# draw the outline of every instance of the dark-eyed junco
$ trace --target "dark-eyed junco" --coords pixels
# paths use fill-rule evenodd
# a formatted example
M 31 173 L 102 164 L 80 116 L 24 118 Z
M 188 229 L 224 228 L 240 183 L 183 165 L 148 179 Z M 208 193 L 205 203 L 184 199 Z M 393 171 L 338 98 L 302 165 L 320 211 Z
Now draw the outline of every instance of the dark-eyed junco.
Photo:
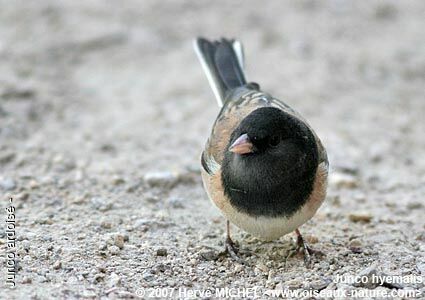
M 303 240 L 298 228 L 313 216 L 324 200 L 326 193 L 328 169 L 327 154 L 320 140 L 313 130 L 301 116 L 286 104 L 261 90 L 257 83 L 247 83 L 243 70 L 244 64 L 242 45 L 238 41 L 224 39 L 212 42 L 200 37 L 195 42 L 195 49 L 221 109 L 201 157 L 203 182 L 210 199 L 221 211 L 227 220 L 227 229 L 226 250 L 236 259 L 236 249 L 230 237 L 229 228 L 229 221 L 253 235 L 265 240 L 273 240 L 293 231 L 297 233 L 297 245 L 304 250 L 305 258 L 309 260 L 309 249 Z

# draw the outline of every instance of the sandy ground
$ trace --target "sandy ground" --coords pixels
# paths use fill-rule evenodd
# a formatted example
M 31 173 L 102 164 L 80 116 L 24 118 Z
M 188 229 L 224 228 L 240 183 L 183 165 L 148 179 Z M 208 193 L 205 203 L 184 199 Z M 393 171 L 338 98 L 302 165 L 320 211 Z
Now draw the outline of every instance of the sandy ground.
M 6 289 L 6 233 L 0 231 L 1 263 L 0 299 L 108 298 L 137 297 L 143 288 L 166 287 L 173 289 L 186 288 L 193 291 L 219 288 L 300 289 L 352 291 L 357 290 L 415 290 L 425 298 L 424 283 L 383 284 L 338 282 L 337 276 L 377 275 L 425 276 L 424 198 L 425 194 L 425 1 L 262 1 L 223 1 L 215 5 L 205 2 L 153 1 L 146 1 L 32 1 L 0 1 L 0 190 L 4 220 L 11 195 L 15 206 L 17 272 L 15 290 Z M 312 247 L 325 253 L 325 257 L 314 257 L 312 269 L 305 268 L 301 255 L 288 256 L 294 248 L 293 234 L 266 244 L 233 227 L 234 236 L 241 248 L 257 255 L 243 255 L 249 265 L 240 265 L 223 256 L 224 220 L 208 200 L 201 183 L 199 156 L 218 110 L 213 95 L 192 49 L 191 39 L 199 35 L 215 38 L 222 36 L 239 37 L 245 44 L 248 79 L 262 83 L 263 89 L 282 99 L 302 113 L 317 131 L 328 150 L 332 172 L 327 200 L 315 217 L 301 228 Z

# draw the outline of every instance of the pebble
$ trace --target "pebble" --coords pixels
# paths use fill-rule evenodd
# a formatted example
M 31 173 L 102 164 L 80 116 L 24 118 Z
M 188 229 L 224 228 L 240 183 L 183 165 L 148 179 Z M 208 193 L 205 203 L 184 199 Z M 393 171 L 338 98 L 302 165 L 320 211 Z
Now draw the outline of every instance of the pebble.
M 74 204 L 80 205 L 85 203 L 85 197 L 81 195 L 77 195 L 79 196 L 75 196 L 71 202 Z
M 282 282 L 280 282 L 276 284 L 274 288 L 276 290 L 282 291 L 285 290 L 285 287 Z M 270 296 L 269 293 L 268 295 Z
M 97 268 L 99 272 L 104 273 L 108 272 L 107 271 L 107 267 L 106 269 L 105 265 L 99 265 Z
M 165 265 L 161 263 L 159 264 L 157 264 L 155 268 L 151 270 L 155 270 L 155 273 L 161 272 L 165 272 L 167 268 L 166 265 Z
M 217 259 L 218 257 L 218 253 L 216 251 L 212 250 L 204 250 L 200 252 L 200 256 L 204 259 L 208 261 L 212 261 Z
M 19 235 L 18 236 L 18 240 L 20 239 L 25 240 L 23 239 L 29 240 L 33 240 L 39 238 L 39 237 L 36 233 L 29 231 L 28 232 L 24 232 Z
M 351 162 L 339 162 L 335 167 L 335 169 L 344 174 L 354 175 L 358 175 L 359 173 L 359 169 L 357 165 L 355 163 Z
M 319 240 L 317 236 L 312 235 L 308 235 L 307 237 L 306 235 L 306 241 L 310 244 L 315 244 L 319 242 Z
M 159 248 L 158 250 L 157 248 L 156 255 L 159 256 L 167 256 L 168 252 L 167 254 L 167 249 L 165 248 Z
M 58 270 L 62 268 L 62 262 L 59 260 L 57 260 L 53 265 L 53 269 Z
M 31 181 L 30 179 L 29 186 L 31 189 L 37 189 L 39 186 L 39 184 L 36 180 L 32 179 Z
M 419 235 L 417 235 L 415 239 L 419 241 L 421 241 L 425 242 L 425 233 L 424 232 L 420 233 Z
M 187 280 L 183 280 L 183 285 L 188 287 L 192 287 L 193 285 L 193 283 L 191 281 Z
M 102 212 L 105 212 L 111 209 L 112 208 L 112 204 L 113 203 L 109 202 L 103 198 L 99 197 L 93 197 L 90 202 L 93 208 Z
M 286 284 L 290 289 L 294 289 L 302 287 L 303 283 L 303 281 L 297 278 L 290 280 L 286 282 Z
M 38 219 L 37 218 L 36 223 L 43 225 L 51 225 L 55 222 L 50 218 L 47 218 L 43 219 Z
M 174 186 L 177 182 L 178 178 L 176 174 L 168 171 L 156 171 L 158 172 L 154 172 L 146 173 L 143 178 L 144 180 L 149 186 L 154 187 L 159 187 L 170 188 Z
M 264 273 L 268 273 L 269 269 L 267 266 L 260 262 L 260 264 L 259 262 L 256 266 L 258 269 Z
M 116 151 L 116 147 L 112 144 L 108 143 L 106 143 L 102 144 L 99 148 L 102 152 L 114 152 Z
M 54 165 L 56 170 L 60 172 L 66 172 L 75 169 L 76 165 L 76 163 L 71 157 L 67 156 L 66 157 L 62 154 L 58 154 L 53 157 L 52 162 Z
M 98 295 L 93 291 L 89 290 L 86 290 L 82 292 L 80 296 L 83 298 L 94 298 Z
M 95 275 L 93 279 L 94 282 L 100 282 L 104 280 L 105 275 L 103 274 L 98 273 L 98 274 Z
M 32 279 L 30 277 L 26 276 L 24 276 L 22 280 L 22 284 L 28 284 L 32 283 Z
M 22 192 L 18 194 L 14 197 L 18 200 L 19 200 L 23 201 L 28 200 L 29 196 L 30 195 L 26 192 Z
M 321 280 L 316 280 L 312 282 L 311 281 L 310 287 L 311 289 L 316 291 L 320 291 L 324 289 L 329 286 L 330 283 L 332 283 L 332 280 L 323 280 L 319 279 Z
M 335 206 L 337 207 L 341 207 L 341 202 L 340 195 L 330 195 L 328 198 L 330 203 Z
M 134 223 L 134 227 L 137 228 L 138 228 L 151 225 L 152 223 L 152 221 L 148 219 L 142 218 L 141 219 L 137 219 Z
M 115 247 L 116 245 L 119 249 L 123 249 L 124 247 L 125 238 L 124 236 L 120 234 L 116 234 L 115 236 L 114 234 L 114 241 Z
M 109 280 L 109 286 L 113 287 L 120 286 L 121 284 L 121 280 L 120 276 L 113 272 L 114 273 L 111 273 Z
M 358 187 L 358 180 L 353 176 L 348 174 L 338 173 L 331 173 L 330 180 L 329 178 L 330 185 L 336 186 L 338 188 L 342 188 L 353 189 L 357 187 Z
M 159 202 L 160 198 L 158 196 L 149 194 L 150 195 L 145 195 L 145 197 L 144 197 L 147 202 L 154 204 Z
M 349 242 L 349 246 L 352 247 L 360 247 L 362 246 L 362 242 L 359 240 L 355 238 L 353 239 Z
M 125 183 L 125 180 L 121 177 L 117 175 L 115 175 L 111 178 L 113 179 L 111 180 L 113 185 L 117 186 Z
M 192 173 L 200 175 L 201 173 L 201 169 L 200 164 L 196 162 L 191 162 L 193 163 L 190 163 L 185 166 L 185 170 L 190 173 Z
M 74 179 L 78 182 L 84 179 L 84 171 L 80 169 L 79 169 L 75 171 Z
M 126 188 L 126 192 L 131 193 L 132 193 L 139 189 L 141 186 L 140 182 L 136 181 L 138 182 L 131 182 L 127 184 Z
M 0 180 L 0 187 L 4 190 L 8 191 L 13 190 L 16 188 L 16 182 L 11 178 L 3 178 L 1 179 Z
M 22 240 L 21 244 L 23 249 L 27 251 L 29 251 L 31 248 L 31 242 L 27 240 Z
M 107 249 L 107 244 L 105 243 L 103 243 L 99 245 L 98 249 L 101 251 L 103 251 Z
M 77 239 L 80 240 L 85 240 L 87 236 L 86 234 L 82 233 L 81 233 L 77 235 Z
M 118 246 L 114 245 L 112 246 L 111 246 L 108 248 L 109 252 L 113 255 L 118 255 L 120 252 L 120 248 Z
M 416 265 L 418 270 L 419 270 L 424 277 L 425 273 L 425 262 L 421 263 L 419 263 Z
M 9 163 L 15 159 L 16 155 L 16 154 L 12 152 L 7 152 L 9 153 L 5 153 L 0 156 L 0 164 L 5 164 Z
M 365 203 L 366 201 L 366 196 L 362 193 L 356 193 L 353 197 L 353 198 L 356 202 L 357 203 Z
M 142 277 L 145 281 L 152 281 L 154 279 L 154 275 L 152 274 L 153 273 L 147 272 L 143 274 Z
M 417 201 L 412 201 L 408 203 L 407 206 L 408 209 L 413 210 L 421 209 L 423 206 L 423 204 L 421 202 Z
M 183 184 L 192 184 L 197 182 L 197 181 L 200 177 L 200 169 L 198 166 L 197 171 L 190 168 L 190 169 L 183 170 L 177 173 L 177 182 Z
M 172 280 L 167 280 L 166 282 L 167 286 L 172 287 L 176 286 L 176 282 Z
M 179 197 L 170 197 L 168 200 L 169 205 L 173 208 L 184 208 L 184 199 Z
M 239 273 L 239 272 L 243 271 L 244 268 L 243 265 L 240 264 L 236 264 L 235 268 L 234 272 L 235 270 L 235 273 Z
M 358 277 L 362 279 L 357 283 L 352 284 L 357 287 L 362 287 L 366 288 L 371 289 L 375 288 L 378 284 L 377 282 L 373 282 L 373 278 L 377 276 L 378 276 L 378 272 L 375 266 L 373 265 L 371 266 L 366 268 L 359 272 Z
M 148 222 L 143 221 L 139 220 L 141 221 L 136 221 L 134 227 L 144 232 L 146 232 L 150 227 L 163 228 L 167 228 L 171 226 L 175 226 L 175 224 L 173 223 L 163 221 L 151 220 L 146 221 Z
M 361 253 L 362 251 L 361 252 L 362 245 L 361 241 L 357 239 L 354 239 L 349 242 L 348 247 L 352 252 L 357 253 Z
M 105 229 L 111 229 L 112 227 L 112 223 L 106 221 L 102 221 L 104 222 L 101 222 L 101 227 Z
M 25 85 L 19 84 L 21 85 L 15 86 L 10 85 L 3 89 L 0 95 L 0 96 L 5 99 L 24 98 L 22 99 L 30 98 L 34 97 L 36 95 L 36 91 L 33 87 L 28 85 L 29 84 L 23 84 Z
M 352 213 L 348 215 L 349 220 L 353 222 L 357 222 L 368 223 L 372 220 L 372 215 L 368 213 Z

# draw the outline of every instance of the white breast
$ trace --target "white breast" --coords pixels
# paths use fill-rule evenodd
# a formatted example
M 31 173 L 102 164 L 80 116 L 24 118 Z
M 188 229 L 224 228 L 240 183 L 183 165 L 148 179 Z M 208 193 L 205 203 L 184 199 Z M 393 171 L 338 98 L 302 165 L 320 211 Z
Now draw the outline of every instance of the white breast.
M 222 211 L 225 217 L 238 227 L 251 234 L 257 237 L 267 241 L 273 240 L 278 238 L 293 231 L 309 220 L 316 213 L 307 207 L 309 206 L 304 204 L 304 207 L 289 218 L 283 217 L 273 217 L 275 218 L 260 216 L 262 217 L 253 217 L 237 211 L 233 209 L 226 212 Z
M 269 217 L 261 216 L 257 217 L 251 216 L 239 211 L 232 206 L 225 195 L 223 194 L 222 189 L 217 189 L 217 186 L 221 186 L 221 178 L 218 176 L 210 176 L 203 172 L 204 184 L 210 199 L 220 210 L 224 217 L 237 226 L 247 232 L 257 237 L 267 241 L 276 239 L 284 235 L 293 231 L 312 218 L 325 199 L 326 193 L 328 168 L 327 164 L 323 163 L 319 165 L 316 175 L 312 194 L 303 207 L 290 217 Z

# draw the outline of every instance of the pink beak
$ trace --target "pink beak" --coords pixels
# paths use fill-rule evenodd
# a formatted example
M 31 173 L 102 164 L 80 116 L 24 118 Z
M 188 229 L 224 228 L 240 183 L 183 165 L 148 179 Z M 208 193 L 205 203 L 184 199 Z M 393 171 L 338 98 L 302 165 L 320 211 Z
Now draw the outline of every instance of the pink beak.
M 237 138 L 233 144 L 229 147 L 229 151 L 230 151 L 234 153 L 242 155 L 242 154 L 246 154 L 251 153 L 254 151 L 254 147 L 247 134 L 242 134 L 241 136 Z

